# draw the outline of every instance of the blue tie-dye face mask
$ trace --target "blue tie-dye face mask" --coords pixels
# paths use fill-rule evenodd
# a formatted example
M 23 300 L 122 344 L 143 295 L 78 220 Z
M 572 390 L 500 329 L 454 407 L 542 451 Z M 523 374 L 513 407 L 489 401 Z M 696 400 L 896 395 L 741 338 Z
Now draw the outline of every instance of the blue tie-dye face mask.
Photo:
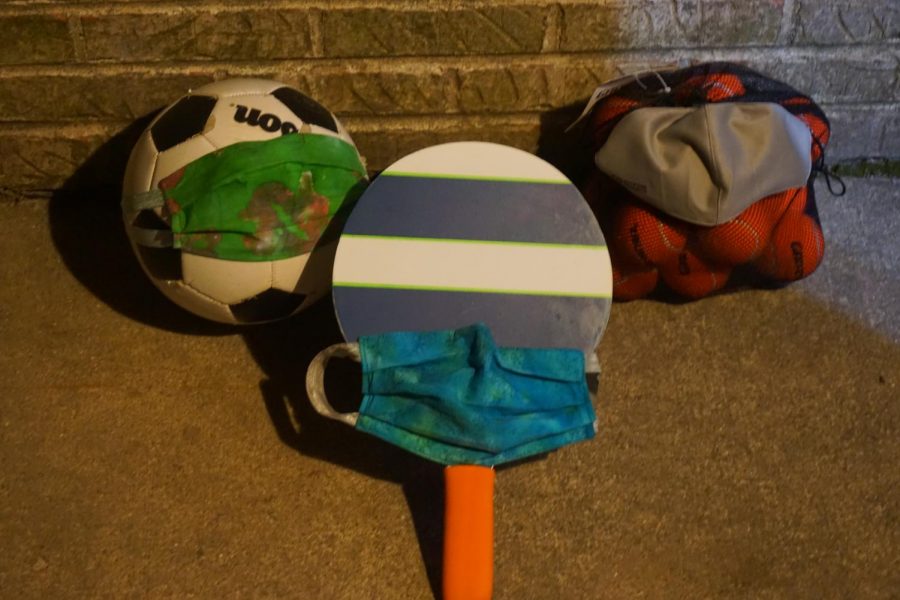
M 573 349 L 497 348 L 486 325 L 479 324 L 456 330 L 425 332 L 401 332 L 360 338 L 359 344 L 341 344 L 325 350 L 313 362 L 307 376 L 307 393 L 319 413 L 344 422 L 423 457 L 447 465 L 467 464 L 491 466 L 554 450 L 569 443 L 589 439 L 595 435 L 595 417 L 585 379 L 583 351 Z M 361 360 L 363 372 L 363 399 L 358 413 L 336 413 L 325 398 L 322 385 L 325 364 L 330 357 L 342 355 Z

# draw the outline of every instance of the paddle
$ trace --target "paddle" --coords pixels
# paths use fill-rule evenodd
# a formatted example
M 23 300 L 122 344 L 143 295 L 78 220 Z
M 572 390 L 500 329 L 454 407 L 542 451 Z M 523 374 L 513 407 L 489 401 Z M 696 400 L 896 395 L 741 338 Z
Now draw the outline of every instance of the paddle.
M 488 325 L 498 346 L 526 348 L 573 348 L 583 352 L 589 365 L 595 363 L 594 353 L 607 323 L 611 300 L 611 269 L 603 235 L 591 211 L 575 186 L 552 165 L 524 151 L 492 143 L 460 142 L 426 148 L 398 160 L 375 179 L 352 210 L 338 244 L 334 268 L 333 297 L 339 325 L 348 343 L 377 334 L 455 329 L 479 322 Z M 445 471 L 446 493 L 443 587 L 445 600 L 490 598 L 493 578 L 493 470 L 492 466 L 450 465 Z M 335 413 L 309 382 L 310 397 L 319 412 L 355 425 L 357 419 Z M 316 366 L 319 378 L 329 355 L 354 353 L 347 348 L 326 352 Z

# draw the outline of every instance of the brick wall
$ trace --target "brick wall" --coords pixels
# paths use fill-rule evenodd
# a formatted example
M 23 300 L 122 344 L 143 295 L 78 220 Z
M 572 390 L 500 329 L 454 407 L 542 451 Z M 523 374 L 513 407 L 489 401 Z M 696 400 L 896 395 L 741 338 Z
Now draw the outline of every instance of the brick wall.
M 896 0 L 501 0 L 375 0 L 171 1 L 121 0 L 116 2 L 7 0 L 0 2 L 0 187 L 42 189 L 103 183 L 119 174 L 136 132 L 135 119 L 171 102 L 187 89 L 228 76 L 274 77 L 303 89 L 341 116 L 374 170 L 419 147 L 455 139 L 486 139 L 535 150 L 543 133 L 565 126 L 576 103 L 584 100 L 598 83 L 627 70 L 676 61 L 732 60 L 745 63 L 813 95 L 833 121 L 830 160 L 900 156 L 900 2 Z

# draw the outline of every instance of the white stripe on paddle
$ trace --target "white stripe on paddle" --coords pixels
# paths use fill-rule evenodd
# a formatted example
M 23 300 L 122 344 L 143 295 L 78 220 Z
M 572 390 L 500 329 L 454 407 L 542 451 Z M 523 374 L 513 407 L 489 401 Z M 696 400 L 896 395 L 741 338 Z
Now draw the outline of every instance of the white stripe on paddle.
M 454 291 L 476 293 L 493 293 L 610 298 L 612 290 L 611 267 L 606 247 L 531 243 L 345 235 L 340 240 L 334 268 L 334 286 Z

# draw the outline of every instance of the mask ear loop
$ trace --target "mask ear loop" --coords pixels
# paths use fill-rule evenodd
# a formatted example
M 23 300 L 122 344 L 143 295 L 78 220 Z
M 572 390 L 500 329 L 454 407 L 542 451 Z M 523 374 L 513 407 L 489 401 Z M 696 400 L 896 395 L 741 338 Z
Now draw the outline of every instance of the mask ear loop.
M 174 248 L 174 237 L 171 229 L 150 229 L 133 224 L 133 220 L 141 211 L 150 210 L 159 215 L 159 209 L 164 206 L 165 200 L 162 191 L 159 188 L 122 197 L 121 206 L 126 217 L 126 229 L 130 239 L 138 245 L 153 248 Z
M 331 358 L 348 358 L 357 362 L 362 362 L 358 343 L 344 343 L 333 345 L 319 352 L 313 359 L 308 367 L 306 379 L 306 389 L 308 397 L 315 410 L 321 415 L 344 423 L 354 428 L 359 417 L 359 412 L 342 413 L 335 410 L 327 399 L 324 387 L 324 376 L 327 365 Z

